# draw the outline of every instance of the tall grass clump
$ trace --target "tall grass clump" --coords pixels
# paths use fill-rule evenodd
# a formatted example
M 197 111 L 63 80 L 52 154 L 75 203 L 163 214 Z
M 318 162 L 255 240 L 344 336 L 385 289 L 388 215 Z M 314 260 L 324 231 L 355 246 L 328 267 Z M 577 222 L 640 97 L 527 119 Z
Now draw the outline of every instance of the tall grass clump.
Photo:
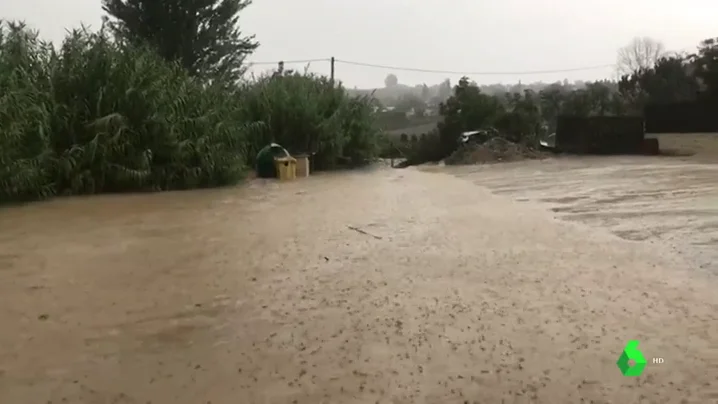
M 130 45 L 109 35 L 105 28 L 93 33 L 83 28 L 69 32 L 59 49 L 40 41 L 37 34 L 16 23 L 1 23 L 0 28 L 0 202 L 41 199 L 54 195 L 64 195 L 185 189 L 233 184 L 242 179 L 260 149 L 270 142 L 280 143 L 293 152 L 314 153 L 314 169 L 328 169 L 344 163 L 359 164 L 376 157 L 378 135 L 369 98 L 351 98 L 343 88 L 324 77 L 289 72 L 264 76 L 241 83 L 191 76 L 178 64 L 167 62 L 151 49 Z
M 51 46 L 39 40 L 37 33 L 28 30 L 21 24 L 0 22 L 0 201 L 9 201 L 39 199 L 52 195 L 55 191 L 51 178 L 52 155 L 50 146 L 53 103 L 48 72 L 52 63 L 52 51 Z
M 246 119 L 250 121 L 263 121 L 266 125 L 263 134 L 255 138 L 249 145 L 249 152 L 254 153 L 269 142 L 279 143 L 292 153 L 314 153 L 313 162 L 315 169 L 331 169 L 343 164 L 358 165 L 369 161 L 377 156 L 379 135 L 369 97 L 350 97 L 342 86 L 331 82 L 328 78 L 306 73 L 286 72 L 282 74 L 265 75 L 248 82 L 243 86 L 241 99 Z
M 218 186 L 234 183 L 241 179 L 247 168 L 245 157 L 248 142 L 261 127 L 261 123 L 244 119 L 237 91 L 226 86 L 208 84 L 191 77 L 178 66 L 165 61 L 148 49 L 130 47 L 113 40 L 103 30 L 93 33 L 83 29 L 70 32 L 58 50 L 38 40 L 37 35 L 18 24 L 3 24 L 0 38 L 0 202 L 43 198 L 55 194 L 88 194 L 105 192 L 146 191 Z
M 55 179 L 58 191 L 70 194 L 148 190 L 163 190 L 218 186 L 233 183 L 241 179 L 246 167 L 244 146 L 249 135 L 259 124 L 242 120 L 237 96 L 223 86 L 205 84 L 191 77 L 177 65 L 168 63 L 148 49 L 129 47 L 114 41 L 102 30 L 94 34 L 82 29 L 69 34 L 58 53 L 50 77 L 56 108 L 53 118 L 52 147 L 56 156 Z

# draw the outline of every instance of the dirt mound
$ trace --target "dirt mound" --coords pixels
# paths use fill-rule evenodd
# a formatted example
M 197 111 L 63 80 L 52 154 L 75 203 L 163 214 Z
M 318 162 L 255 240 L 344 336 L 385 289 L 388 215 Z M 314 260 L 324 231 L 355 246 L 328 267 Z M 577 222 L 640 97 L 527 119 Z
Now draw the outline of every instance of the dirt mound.
M 470 143 L 462 146 L 444 160 L 446 165 L 462 165 L 486 163 L 491 163 L 543 158 L 545 155 L 537 150 L 523 145 L 511 142 L 503 138 L 495 137 L 481 144 L 475 143 Z

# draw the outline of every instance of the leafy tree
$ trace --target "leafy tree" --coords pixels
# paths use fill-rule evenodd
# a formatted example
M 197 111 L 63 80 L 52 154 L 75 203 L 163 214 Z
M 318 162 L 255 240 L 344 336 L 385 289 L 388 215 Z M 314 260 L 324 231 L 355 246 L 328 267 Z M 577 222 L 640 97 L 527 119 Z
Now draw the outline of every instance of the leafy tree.
M 482 93 L 478 87 L 471 85 L 468 78 L 463 77 L 454 89 L 454 95 L 441 104 L 439 110 L 444 119 L 438 126 L 441 148 L 435 151 L 443 158 L 454 151 L 457 145 L 457 139 L 462 132 L 481 129 L 493 126 L 505 109 L 498 98 Z
M 639 83 L 641 76 L 639 71 L 639 73 L 622 76 L 618 83 L 619 93 L 621 97 L 633 112 L 640 113 L 648 100 L 648 96 L 645 90 L 643 90 Z
M 644 79 L 646 90 L 651 100 L 659 102 L 677 102 L 695 99 L 698 89 L 698 83 L 693 75 L 691 75 L 685 61 L 679 57 L 668 57 L 660 59 L 652 70 L 647 71 Z
M 502 135 L 509 140 L 516 142 L 522 141 L 528 136 L 537 133 L 541 122 L 541 118 L 539 98 L 532 90 L 526 90 L 522 93 L 505 93 L 504 100 L 505 111 L 497 111 L 498 116 L 495 125 Z
M 566 96 L 564 88 L 559 82 L 546 88 L 539 93 L 541 116 L 542 120 L 547 123 L 551 132 L 555 131 L 556 122 L 557 118 L 561 111 L 562 103 Z
M 441 102 L 442 102 L 448 99 L 452 94 L 452 88 L 451 84 L 450 79 L 446 79 L 439 85 L 438 90 L 438 97 Z M 467 80 L 467 85 L 469 84 Z
M 421 94 L 422 100 L 426 102 L 429 101 L 430 97 L 430 92 L 429 87 L 425 84 L 423 84 L 421 90 Z
M 592 83 L 587 83 L 585 88 L 591 109 L 590 113 L 602 116 L 612 114 L 611 107 L 611 95 L 614 89 L 605 82 L 597 81 Z
M 216 78 L 238 79 L 244 71 L 243 63 L 247 55 L 251 54 L 259 45 L 252 36 L 243 36 L 238 26 L 239 13 L 251 4 L 251 0 L 102 0 L 103 9 L 111 18 L 105 18 L 117 36 L 134 44 L 148 44 L 165 60 L 179 62 L 191 75 Z
M 699 83 L 691 73 L 692 68 L 682 56 L 670 56 L 659 59 L 653 68 L 641 69 L 629 75 L 624 75 L 618 83 L 620 93 L 628 103 L 638 110 L 642 109 L 648 102 L 663 103 L 668 103 L 695 100 L 699 87 Z
M 389 74 L 385 79 L 384 84 L 385 82 L 385 87 L 388 88 L 394 87 L 398 85 L 398 80 L 397 76 L 393 74 Z
M 406 113 L 413 109 L 415 112 L 419 111 L 423 112 L 426 108 L 426 104 L 422 99 L 417 96 L 411 94 L 407 94 L 400 97 L 397 101 L 395 107 L 395 111 Z
M 690 57 L 695 70 L 695 75 L 700 81 L 703 88 L 703 95 L 718 101 L 718 37 L 704 40 L 699 46 L 697 54 Z
M 562 114 L 576 116 L 581 116 L 583 117 L 591 115 L 592 109 L 592 102 L 589 91 L 583 89 L 579 89 L 568 94 L 567 97 L 562 106 Z
M 436 95 L 429 98 L 428 105 L 435 107 L 439 106 L 442 102 L 446 100 L 447 99 L 442 99 L 440 96 Z
M 539 94 L 541 110 L 541 118 L 551 132 L 555 130 L 557 116 L 561 114 L 579 116 L 602 115 L 620 115 L 626 112 L 624 101 L 615 82 L 605 80 L 585 83 L 584 87 L 576 90 L 571 90 L 558 83 L 550 86 L 543 90 Z

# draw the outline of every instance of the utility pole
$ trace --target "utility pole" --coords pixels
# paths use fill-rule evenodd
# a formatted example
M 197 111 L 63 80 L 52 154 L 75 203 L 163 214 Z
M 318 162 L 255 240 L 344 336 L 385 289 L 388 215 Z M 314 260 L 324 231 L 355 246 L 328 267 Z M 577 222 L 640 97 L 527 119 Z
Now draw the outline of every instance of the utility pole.
M 333 86 L 335 74 L 335 58 L 333 57 L 331 57 L 330 62 L 330 80 Z

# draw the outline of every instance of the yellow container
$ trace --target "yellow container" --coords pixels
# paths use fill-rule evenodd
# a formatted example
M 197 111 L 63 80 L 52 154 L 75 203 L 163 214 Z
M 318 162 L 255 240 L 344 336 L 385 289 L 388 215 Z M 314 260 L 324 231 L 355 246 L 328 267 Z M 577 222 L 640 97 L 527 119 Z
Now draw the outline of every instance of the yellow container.
M 304 177 L 308 177 L 310 172 L 309 161 L 309 155 L 298 155 L 295 156 L 297 163 L 296 176 L 300 178 Z
M 275 166 L 277 171 L 277 175 L 280 180 L 292 180 L 296 179 L 296 175 L 297 163 L 296 159 L 289 157 L 285 157 L 281 158 L 275 158 Z

